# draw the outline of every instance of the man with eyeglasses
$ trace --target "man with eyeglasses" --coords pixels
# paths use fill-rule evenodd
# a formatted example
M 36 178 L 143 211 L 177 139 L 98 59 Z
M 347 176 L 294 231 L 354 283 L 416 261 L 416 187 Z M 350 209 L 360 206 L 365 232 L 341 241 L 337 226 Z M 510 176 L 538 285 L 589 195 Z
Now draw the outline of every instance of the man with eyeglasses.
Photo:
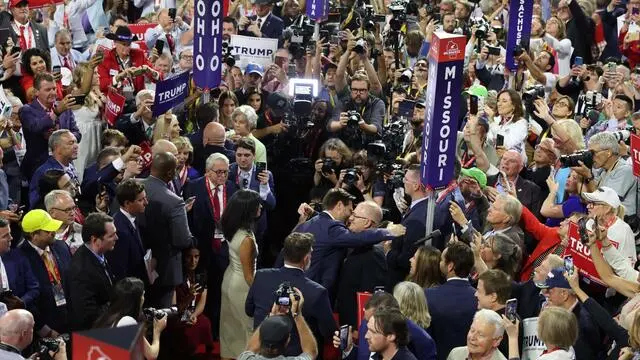
M 179 59 L 176 70 L 176 73 L 180 73 L 186 71 L 191 72 L 193 67 L 193 47 L 184 47 L 179 54 Z
M 64 242 L 69 248 L 72 254 L 83 244 L 82 233 L 82 225 L 75 221 L 75 214 L 77 207 L 75 201 L 67 191 L 63 190 L 54 190 L 45 196 L 44 202 L 46 210 L 53 219 L 63 222 L 61 226 L 55 233 L 55 239 Z

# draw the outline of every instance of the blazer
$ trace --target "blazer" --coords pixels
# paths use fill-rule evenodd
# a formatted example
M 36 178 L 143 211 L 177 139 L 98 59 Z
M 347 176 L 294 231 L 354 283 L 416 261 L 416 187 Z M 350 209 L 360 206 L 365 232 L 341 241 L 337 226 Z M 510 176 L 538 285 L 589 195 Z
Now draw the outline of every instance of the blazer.
M 25 140 L 28 145 L 24 159 L 21 166 L 23 174 L 27 179 L 30 179 L 37 167 L 45 161 L 49 155 L 48 139 L 51 131 L 58 129 L 67 129 L 75 135 L 77 141 L 81 142 L 81 135 L 76 123 L 73 112 L 68 110 L 59 115 L 56 121 L 51 120 L 48 112 L 43 108 L 37 100 L 34 101 L 22 107 L 19 112 L 19 116 L 22 122 L 22 127 Z
M 106 254 L 112 272 L 116 281 L 129 276 L 136 277 L 142 280 L 147 284 L 148 278 L 144 261 L 145 250 L 137 223 L 133 225 L 123 212 L 120 210 L 113 215 L 114 223 L 117 230 L 118 239 L 112 251 Z
M 71 315 L 69 319 L 73 330 L 85 330 L 91 328 L 99 316 L 105 311 L 109 301 L 112 286 L 115 279 L 111 273 L 107 264 L 104 267 L 94 253 L 86 246 L 80 246 L 71 259 L 69 291 L 71 300 L 70 309 Z
M 159 277 L 155 283 L 161 286 L 176 286 L 184 282 L 182 263 L 182 251 L 192 245 L 193 237 L 189 229 L 184 200 L 172 192 L 164 181 L 153 176 L 142 180 L 148 200 L 144 215 L 139 217 L 139 224 L 143 238 L 154 241 L 149 244 L 152 251 L 153 257 L 157 259 L 157 270 Z
M 386 256 L 389 272 L 389 291 L 399 282 L 403 281 L 409 273 L 410 267 L 410 259 L 414 254 L 419 246 L 414 243 L 425 236 L 426 230 L 426 220 L 427 204 L 428 200 L 426 198 L 409 208 L 408 212 L 404 215 L 401 222 L 406 228 L 405 236 L 396 238 L 392 242 L 391 249 Z
M 49 156 L 41 165 L 37 167 L 31 178 L 29 185 L 29 203 L 32 209 L 42 200 L 39 193 L 39 181 L 46 171 L 51 169 L 55 169 L 64 170 L 62 164 L 51 156 Z M 73 163 L 70 163 L 69 167 L 71 168 L 74 175 L 77 181 L 77 175 L 73 166 Z M 95 202 L 95 195 L 93 200 Z
M 541 190 L 536 184 L 531 181 L 527 180 L 520 176 L 518 176 L 515 184 L 517 199 L 540 219 L 540 209 L 544 199 L 541 195 Z M 495 186 L 498 179 L 498 175 L 495 175 L 487 177 L 487 186 Z
M 8 252 L 0 257 L 5 268 L 9 282 L 8 286 L 15 296 L 19 297 L 25 304 L 26 309 L 30 311 L 35 308 L 37 299 L 40 294 L 39 284 L 33 273 L 28 261 L 20 250 L 16 249 L 12 249 Z
M 270 13 L 265 20 L 261 27 L 260 31 L 263 38 L 270 38 L 279 39 L 281 36 L 284 28 L 284 24 L 282 19 L 276 16 L 272 13 Z M 240 31 L 241 35 L 250 36 L 256 36 L 255 34 L 247 30 Z M 254 15 L 247 18 L 252 21 L 256 21 L 258 15 Z
M 29 21 L 28 24 L 32 29 L 35 42 L 35 44 L 31 44 L 32 47 L 36 47 L 43 50 L 49 50 L 51 46 L 50 46 L 47 29 L 43 26 L 38 23 L 33 21 Z M 0 16 L 0 27 L 7 29 L 7 28 L 12 30 L 7 33 L 9 36 L 4 38 L 0 38 L 0 43 L 5 44 L 9 37 L 11 37 L 15 45 L 19 47 L 19 35 L 14 31 L 12 25 L 13 17 L 9 11 L 3 11 Z
M 100 90 L 106 94 L 110 85 L 111 87 L 113 77 L 122 71 L 118 62 L 115 48 L 104 53 L 104 59 L 98 66 L 98 72 L 100 80 Z M 143 50 L 131 48 L 129 53 L 130 67 L 139 67 L 143 65 L 146 65 L 153 69 L 153 66 L 146 57 L 146 56 Z M 136 93 L 144 89 L 145 89 L 145 77 L 154 82 L 157 81 L 148 74 L 144 76 L 138 76 L 133 79 L 133 86 Z
M 262 269 L 256 272 L 253 284 L 250 288 L 245 303 L 245 313 L 254 319 L 254 329 L 258 327 L 269 314 L 275 299 L 274 293 L 283 282 L 288 282 L 294 287 L 298 288 L 303 293 L 305 304 L 302 313 L 317 339 L 331 339 L 337 327 L 333 316 L 328 293 L 324 287 L 308 278 L 301 269 L 284 267 L 280 268 Z M 292 356 L 299 355 L 302 351 L 297 330 L 293 328 L 285 356 Z
M 115 169 L 112 162 L 98 170 L 97 163 L 93 163 L 85 169 L 81 186 L 81 194 L 80 198 L 83 204 L 81 205 L 90 204 L 91 208 L 88 212 L 94 212 L 95 203 L 95 199 L 101 190 L 101 186 L 104 185 L 110 198 L 115 200 L 115 190 L 117 185 L 114 183 L 114 179 L 119 175 L 119 171 Z
M 578 328 L 579 332 L 577 340 L 573 347 L 575 351 L 576 359 L 594 360 L 604 358 L 606 349 L 609 348 L 605 346 L 605 335 L 587 310 L 583 309 L 583 304 L 578 301 L 578 302 L 572 311 L 578 320 Z
M 330 294 L 335 294 L 335 288 L 337 284 L 337 277 L 343 261 L 347 254 L 347 249 L 351 247 L 358 247 L 372 245 L 388 239 L 392 239 L 389 233 L 386 229 L 372 229 L 357 233 L 353 233 L 346 227 L 344 223 L 333 219 L 327 212 L 323 212 L 298 226 L 294 231 L 314 234 L 315 240 L 312 253 L 310 268 L 306 271 L 307 278 L 317 282 L 328 290 Z
M 124 114 L 118 118 L 115 125 L 116 129 L 120 130 L 126 137 L 130 144 L 138 145 L 145 141 L 149 141 L 144 130 L 143 119 L 136 122 L 131 121 L 131 114 Z
M 263 236 L 267 229 L 267 211 L 264 210 L 272 211 L 276 207 L 276 202 L 274 180 L 273 174 L 268 170 L 269 178 L 268 183 L 270 191 L 267 195 L 265 200 L 262 200 L 263 212 L 262 210 L 261 215 L 256 224 L 256 229 L 255 234 L 260 238 Z M 238 163 L 234 163 L 230 165 L 228 178 L 238 189 L 242 188 L 238 178 L 239 174 Z M 249 181 L 248 188 L 257 192 L 260 193 L 260 183 L 256 177 L 255 170 L 255 164 L 252 169 L 251 177 Z
M 37 300 L 37 304 L 34 308 L 35 329 L 40 330 L 45 325 L 59 333 L 65 333 L 69 331 L 69 320 L 68 316 L 70 299 L 69 298 L 69 271 L 71 264 L 71 253 L 68 246 L 62 241 L 55 241 L 50 247 L 51 254 L 56 263 L 61 277 L 61 281 L 67 304 L 57 307 L 54 296 L 53 287 L 43 259 L 28 241 L 23 241 L 18 247 L 28 261 L 35 277 L 39 285 L 40 295 Z
M 425 289 L 429 311 L 432 317 L 431 325 L 428 330 L 433 339 L 437 345 L 437 359 L 444 360 L 453 348 L 466 345 L 467 332 L 470 327 L 477 309 L 477 299 L 475 296 L 475 290 L 467 280 L 459 279 L 452 279 L 439 286 Z
M 409 332 L 409 343 L 403 352 L 404 356 L 399 358 L 404 359 L 436 360 L 436 345 L 430 335 L 422 328 L 412 321 L 407 319 L 407 325 Z M 368 330 L 367 320 L 363 319 L 358 332 L 358 348 L 354 347 L 350 354 L 346 359 L 351 360 L 369 360 L 371 355 L 365 336 Z M 407 356 L 411 353 L 415 357 Z M 396 360 L 396 357 L 391 358 Z

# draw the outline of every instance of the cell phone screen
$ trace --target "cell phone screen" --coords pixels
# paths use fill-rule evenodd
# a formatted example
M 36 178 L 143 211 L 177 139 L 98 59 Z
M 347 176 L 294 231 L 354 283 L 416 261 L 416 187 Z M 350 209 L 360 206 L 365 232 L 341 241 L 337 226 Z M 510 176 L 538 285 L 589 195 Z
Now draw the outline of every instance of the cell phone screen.
M 349 325 L 342 325 L 340 329 L 340 349 L 344 351 L 347 347 L 348 343 L 349 329 Z
M 574 264 L 572 256 L 566 256 L 564 259 L 564 266 L 566 271 L 570 274 L 572 274 L 574 270 Z
M 410 119 L 413 118 L 413 115 L 415 107 L 415 101 L 409 100 L 404 100 L 400 102 L 398 110 L 398 115 L 401 116 L 405 117 Z
M 470 103 L 469 109 L 469 113 L 472 115 L 477 115 L 478 111 L 478 98 L 476 97 L 477 96 L 471 95 L 469 99 Z
M 496 146 L 500 146 L 498 147 L 504 146 L 504 136 L 500 134 L 497 134 L 496 139 Z
M 513 322 L 517 319 L 517 299 L 513 298 L 511 299 L 510 299 L 506 302 L 505 315 L 509 320 Z

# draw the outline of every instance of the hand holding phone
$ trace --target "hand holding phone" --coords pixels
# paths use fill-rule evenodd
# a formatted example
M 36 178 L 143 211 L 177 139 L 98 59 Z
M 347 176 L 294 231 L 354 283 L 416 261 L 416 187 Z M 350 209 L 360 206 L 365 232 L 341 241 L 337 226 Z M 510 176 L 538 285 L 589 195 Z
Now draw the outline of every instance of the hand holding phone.
M 346 350 L 347 349 L 349 344 L 350 330 L 350 326 L 348 325 L 344 325 L 340 327 L 339 338 L 340 336 L 340 347 L 338 347 L 342 350 Z
M 505 315 L 511 322 L 515 322 L 517 319 L 517 307 L 518 301 L 515 297 L 511 299 L 507 300 L 505 308 Z
M 573 275 L 575 269 L 573 259 L 573 257 L 569 255 L 570 256 L 565 256 L 564 260 L 564 264 L 565 270 L 569 275 Z

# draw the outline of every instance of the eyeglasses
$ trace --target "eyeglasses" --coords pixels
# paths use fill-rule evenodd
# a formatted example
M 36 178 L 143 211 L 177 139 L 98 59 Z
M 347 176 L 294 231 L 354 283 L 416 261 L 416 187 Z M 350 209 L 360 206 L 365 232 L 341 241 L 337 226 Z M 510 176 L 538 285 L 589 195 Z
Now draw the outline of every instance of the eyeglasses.
M 226 175 L 230 172 L 227 170 L 209 170 L 219 176 L 224 175 Z
M 353 217 L 358 219 L 362 219 L 364 220 L 371 221 L 374 225 L 376 222 L 366 217 L 361 216 L 354 214 L 352 214 Z
M 364 88 L 366 89 L 358 88 L 352 88 L 351 91 L 355 93 L 367 93 L 368 91 L 368 89 Z
M 189 60 L 193 60 L 193 55 L 182 55 L 180 58 L 182 59 Z
M 57 208 L 52 208 L 52 209 L 68 213 L 73 212 L 77 210 L 77 206 L 74 205 L 74 206 L 65 209 Z
M 563 101 L 559 101 L 554 104 L 557 106 L 561 106 L 566 108 L 570 108 L 570 104 L 566 102 Z

